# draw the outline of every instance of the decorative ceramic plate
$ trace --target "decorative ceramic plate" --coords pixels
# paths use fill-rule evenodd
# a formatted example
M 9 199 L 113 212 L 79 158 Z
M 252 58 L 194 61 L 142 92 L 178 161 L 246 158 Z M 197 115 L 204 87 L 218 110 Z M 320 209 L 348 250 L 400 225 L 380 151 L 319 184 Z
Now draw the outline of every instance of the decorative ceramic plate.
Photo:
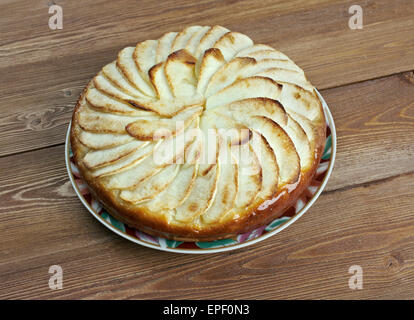
M 155 237 L 130 227 L 112 217 L 90 193 L 87 186 L 82 179 L 79 173 L 78 169 L 73 161 L 72 152 L 70 146 L 70 123 L 67 133 L 65 149 L 65 155 L 66 165 L 70 180 L 78 197 L 92 215 L 108 228 L 123 237 L 129 240 L 144 246 L 164 251 L 184 253 L 212 253 L 233 250 L 257 243 L 281 231 L 291 224 L 304 214 L 316 200 L 323 190 L 333 169 L 336 152 L 336 134 L 335 127 L 332 116 L 328 107 L 322 96 L 316 91 L 322 103 L 327 123 L 327 130 L 326 145 L 322 158 L 312 182 L 293 205 L 284 212 L 282 216 L 276 219 L 269 224 L 261 227 L 250 232 L 238 235 L 236 238 L 219 240 L 208 242 L 184 242 L 171 240 L 159 237 Z

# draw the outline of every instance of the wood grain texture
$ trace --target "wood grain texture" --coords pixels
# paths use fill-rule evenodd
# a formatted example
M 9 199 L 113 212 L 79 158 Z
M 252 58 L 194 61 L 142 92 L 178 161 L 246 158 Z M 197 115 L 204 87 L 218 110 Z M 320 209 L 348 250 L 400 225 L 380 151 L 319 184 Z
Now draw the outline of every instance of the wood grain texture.
M 335 173 L 331 178 L 327 186 L 327 190 L 338 188 L 349 187 L 402 174 L 414 172 L 414 77 L 413 72 L 404 73 L 374 80 L 322 91 L 324 97 L 332 111 L 337 131 L 338 154 L 335 166 Z
M 324 92 L 337 123 L 339 136 L 337 160 L 328 189 L 305 215 L 281 233 L 255 245 L 232 252 L 202 256 L 195 256 L 161 252 L 139 246 L 119 237 L 100 224 L 84 209 L 72 190 L 64 165 L 64 145 L 0 158 L 0 235 L 0 298 L 71 298 L 92 299 L 103 298 L 132 299 L 181 298 L 204 299 L 294 299 L 298 298 L 321 299 L 343 298 L 347 299 L 414 298 L 413 282 L 414 277 L 414 174 L 412 170 L 414 129 L 413 91 L 412 74 L 407 73 L 328 90 Z M 48 267 L 54 264 L 62 265 L 64 275 L 64 290 L 51 291 L 48 286 Z M 355 264 L 361 265 L 364 272 L 364 290 L 351 291 L 348 286 L 348 268 Z
M 345 0 L 284 1 L 280 0 L 252 1 L 201 1 L 177 0 L 160 2 L 148 0 L 136 2 L 124 0 L 117 1 L 101 0 L 86 4 L 79 1 L 39 1 L 17 0 L 0 2 L 2 36 L 0 42 L 1 73 L 0 82 L 0 133 L 0 156 L 56 145 L 63 142 L 66 126 L 81 89 L 106 63 L 110 62 L 121 48 L 149 38 L 157 38 L 166 31 L 179 30 L 191 24 L 221 24 L 231 29 L 246 33 L 256 42 L 269 44 L 286 53 L 304 69 L 312 82 L 321 90 L 414 69 L 414 2 L 410 0 L 364 0 L 359 3 L 364 11 L 364 30 L 351 30 L 348 26 L 348 9 L 352 2 Z M 54 3 L 62 5 L 64 14 L 63 30 L 50 31 L 48 27 L 48 6 Z

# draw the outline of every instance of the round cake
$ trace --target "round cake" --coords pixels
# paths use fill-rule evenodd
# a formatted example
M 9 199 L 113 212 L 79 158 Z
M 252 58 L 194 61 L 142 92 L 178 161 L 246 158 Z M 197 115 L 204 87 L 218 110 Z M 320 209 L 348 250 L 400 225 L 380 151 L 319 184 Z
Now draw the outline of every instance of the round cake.
M 103 67 L 83 91 L 74 111 L 71 129 L 71 145 L 76 163 L 82 176 L 95 196 L 114 217 L 132 227 L 152 235 L 183 241 L 208 241 L 232 237 L 259 227 L 279 217 L 296 200 L 310 183 L 316 171 L 325 144 L 326 126 L 322 105 L 312 85 L 298 66 L 284 54 L 267 45 L 254 43 L 248 36 L 219 26 L 191 26 L 180 32 L 170 32 L 155 40 L 147 40 L 121 50 L 115 60 Z

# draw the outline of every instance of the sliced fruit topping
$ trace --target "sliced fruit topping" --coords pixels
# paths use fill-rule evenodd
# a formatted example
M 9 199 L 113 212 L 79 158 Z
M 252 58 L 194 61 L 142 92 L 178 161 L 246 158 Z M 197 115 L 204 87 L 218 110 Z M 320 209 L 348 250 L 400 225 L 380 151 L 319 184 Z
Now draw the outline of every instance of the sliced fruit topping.
M 85 95 L 86 100 L 92 108 L 102 112 L 122 114 L 122 115 L 143 116 L 147 116 L 154 115 L 153 113 L 146 111 L 134 108 L 129 104 L 128 104 L 110 96 L 109 96 L 94 88 L 89 88 Z
M 225 64 L 220 67 L 213 75 L 210 79 L 205 91 L 205 96 L 208 97 L 212 95 L 235 82 L 236 80 L 248 77 L 254 75 L 254 71 L 247 72 L 256 66 L 256 61 L 252 58 L 236 58 Z
M 120 51 L 118 55 L 116 63 L 118 67 L 129 81 L 132 84 L 144 94 L 151 97 L 155 96 L 154 90 L 151 87 L 142 77 L 138 70 L 135 62 L 133 58 L 133 54 L 136 48 L 133 47 L 127 47 Z
M 179 171 L 180 165 L 176 164 L 168 166 L 155 175 L 148 179 L 144 182 L 140 184 L 134 189 L 121 191 L 120 198 L 126 201 L 131 203 L 136 204 L 152 199 L 168 187 L 168 186 L 174 179 Z
M 199 171 L 198 175 L 195 180 L 190 194 L 183 204 L 176 208 L 176 213 L 174 218 L 178 221 L 185 223 L 188 223 L 192 221 L 197 217 L 203 214 L 211 205 L 214 200 L 216 194 L 218 178 L 220 173 L 220 167 L 219 162 L 212 166 L 208 173 L 204 175 L 200 175 Z
M 263 44 L 255 44 L 239 51 L 236 56 L 239 57 L 246 57 L 255 52 L 265 50 L 276 50 L 271 47 L 267 45 Z M 286 56 L 285 57 L 288 59 Z
M 94 177 L 101 177 L 118 173 L 122 172 L 128 169 L 142 161 L 146 158 L 150 156 L 157 147 L 160 142 L 155 143 L 148 143 L 144 146 L 136 150 L 126 157 L 109 165 L 102 167 L 92 171 L 91 175 Z
M 171 51 L 172 44 L 178 33 L 176 32 L 171 32 L 164 34 L 158 41 L 158 45 L 156 51 L 156 63 L 158 63 L 162 62 L 166 60 Z
M 142 77 L 148 81 L 148 70 L 156 64 L 156 52 L 158 45 L 158 40 L 147 40 L 142 42 L 138 43 L 134 50 L 133 57 L 140 72 Z
M 273 150 L 275 154 L 278 163 L 280 180 L 279 181 L 279 186 L 294 183 L 298 180 L 300 172 L 300 158 L 292 141 L 284 130 L 274 121 L 266 117 L 258 116 L 254 116 L 249 119 L 249 127 L 253 129 L 265 137 L 265 138 Z
M 215 48 L 207 49 L 202 59 L 198 60 L 196 67 L 196 72 L 198 75 L 197 92 L 200 94 L 204 94 L 207 86 L 211 78 L 226 62 L 220 50 Z
M 252 98 L 236 101 L 226 106 L 216 108 L 215 110 L 220 113 L 248 123 L 250 117 L 255 116 L 264 116 L 274 121 L 285 131 L 292 141 L 299 155 L 301 163 L 301 167 L 305 170 L 313 164 L 313 151 L 311 148 L 307 135 L 297 122 L 290 117 L 280 103 L 274 100 L 266 98 Z
M 184 157 L 184 153 L 185 151 L 194 139 L 194 136 L 188 135 L 187 136 L 184 131 L 178 135 L 168 139 L 162 140 L 160 144 L 155 148 L 151 156 L 146 158 L 141 162 L 129 169 L 121 173 L 112 175 L 107 177 L 104 182 L 108 188 L 115 189 L 130 189 L 134 188 L 147 179 L 159 172 L 165 166 L 176 163 L 180 163 L 180 158 Z M 198 122 L 196 118 L 189 128 L 193 128 L 197 126 Z
M 196 51 L 199 44 L 202 38 L 210 29 L 210 27 L 208 26 L 204 26 L 202 27 L 194 33 L 193 33 L 191 37 L 188 41 L 185 47 L 185 48 L 188 52 L 194 56 L 195 56 Z
M 191 26 L 186 28 L 177 35 L 172 44 L 171 52 L 174 52 L 183 49 L 191 38 L 196 32 L 201 30 L 203 28 L 200 26 Z
M 314 92 L 310 92 L 296 85 L 291 84 L 287 83 L 281 82 L 283 86 L 282 93 L 278 99 L 285 107 L 287 111 L 293 111 L 300 114 L 315 123 L 320 123 L 325 121 L 321 103 L 320 101 Z
M 220 171 L 217 183 L 217 189 L 211 205 L 201 216 L 201 220 L 205 223 L 212 223 L 219 220 L 224 215 L 234 207 L 235 200 L 238 193 L 238 167 L 236 161 L 232 156 L 230 145 L 226 143 L 221 143 L 218 162 L 220 167 Z
M 277 82 L 284 82 L 294 84 L 304 89 L 313 92 L 314 88 L 302 73 L 291 70 L 284 69 L 280 68 L 271 68 L 257 74 L 259 76 L 267 77 L 272 79 Z
M 126 129 L 129 134 L 134 137 L 141 140 L 158 140 L 170 137 L 175 135 L 188 127 L 192 121 L 202 113 L 203 108 L 199 106 L 188 108 L 179 113 L 175 116 L 169 119 L 161 119 L 157 120 L 149 119 L 140 119 L 133 122 L 127 125 Z
M 237 56 L 239 56 L 255 58 L 257 61 L 265 59 L 272 59 L 286 61 L 291 61 L 286 55 L 270 47 L 266 48 L 266 46 L 262 47 L 261 46 L 263 45 L 256 45 L 252 47 L 251 47 L 246 50 L 242 50 Z
M 94 149 L 103 149 L 112 148 L 116 146 L 125 144 L 134 140 L 134 138 L 126 134 L 122 134 L 94 133 L 81 130 L 78 136 L 79 141 L 84 145 L 89 148 Z
M 248 78 L 239 80 L 221 90 L 215 94 L 207 98 L 206 103 L 206 110 L 211 109 L 220 106 L 225 105 L 237 100 L 247 99 L 248 98 L 263 97 L 273 99 L 277 99 L 282 91 L 282 86 L 270 79 L 265 77 L 260 77 L 256 76 Z
M 165 63 L 163 62 L 154 66 L 149 70 L 149 74 L 150 80 L 158 95 L 159 99 L 164 100 L 172 100 L 174 97 L 167 79 L 165 72 Z
M 193 97 L 197 95 L 196 93 L 197 79 L 195 78 L 194 71 L 195 63 L 196 61 L 193 56 L 188 53 L 185 49 L 180 50 L 170 54 L 165 64 L 165 73 L 168 80 L 169 85 L 175 97 Z M 201 95 L 200 97 L 193 98 L 196 100 L 202 99 Z
M 99 133 L 109 133 L 122 134 L 126 133 L 126 126 L 130 123 L 138 119 L 137 117 L 125 116 L 118 115 L 107 113 L 98 112 L 88 107 L 85 103 L 79 110 L 77 114 L 77 120 L 79 125 L 82 129 L 90 132 Z
M 129 155 L 134 151 L 146 145 L 149 142 L 137 141 L 133 141 L 126 144 L 109 149 L 91 151 L 86 154 L 83 160 L 83 164 L 89 169 L 93 169 L 101 167 L 115 162 L 120 160 Z
M 118 87 L 114 85 L 114 83 L 110 81 L 101 73 L 102 74 L 98 74 L 93 80 L 93 83 L 95 87 L 96 88 L 108 95 L 122 101 L 127 101 L 125 102 L 131 101 L 133 104 L 139 98 L 137 95 L 133 96 L 129 94 L 128 94 Z M 148 99 L 150 98 L 146 98 L 144 99 Z
M 241 33 L 235 32 L 229 32 L 225 34 L 215 43 L 213 47 L 220 49 L 226 61 L 231 60 L 240 50 L 244 49 L 253 45 L 253 41 L 247 36 Z
M 103 67 L 102 72 L 104 76 L 108 79 L 114 84 L 122 91 L 127 94 L 134 97 L 146 97 L 142 93 L 130 84 L 124 76 L 118 69 L 116 65 L 116 62 L 113 62 Z
M 244 145 L 234 146 L 232 148 L 232 152 L 238 164 L 238 192 L 235 201 L 235 206 L 239 208 L 247 208 L 255 199 L 262 188 L 262 183 L 263 177 L 262 168 L 258 158 L 253 148 L 249 143 Z
M 212 48 L 217 41 L 218 40 L 225 34 L 231 31 L 221 26 L 213 26 L 201 39 L 195 53 L 195 57 L 198 61 L 203 56 L 205 51 L 208 49 Z
M 262 183 L 260 191 L 257 196 L 257 198 L 266 199 L 273 196 L 277 193 L 279 182 L 279 169 L 275 154 L 273 150 L 265 138 L 257 132 L 254 131 L 251 139 L 250 144 L 258 159 L 262 170 Z
M 189 165 L 185 164 L 180 166 L 181 167 L 177 175 L 170 185 L 153 199 L 143 205 L 150 210 L 154 212 L 170 210 L 175 208 L 179 206 L 186 200 L 192 189 L 193 184 L 198 172 L 198 165 Z

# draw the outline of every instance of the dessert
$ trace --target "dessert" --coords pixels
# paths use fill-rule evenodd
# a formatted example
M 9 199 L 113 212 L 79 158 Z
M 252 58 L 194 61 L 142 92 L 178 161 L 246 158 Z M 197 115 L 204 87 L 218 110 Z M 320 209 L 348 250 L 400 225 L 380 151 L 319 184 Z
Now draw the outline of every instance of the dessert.
M 263 225 L 282 215 L 284 210 L 297 199 L 312 180 L 321 157 L 325 141 L 326 127 L 322 106 L 312 85 L 298 66 L 284 54 L 267 45 L 256 44 L 246 35 L 218 26 L 191 26 L 180 32 L 167 33 L 157 40 L 147 40 L 121 50 L 115 60 L 104 67 L 84 89 L 74 111 L 71 129 L 71 145 L 76 163 L 91 191 L 114 217 L 132 227 L 153 235 L 184 241 L 208 241 L 232 237 Z

